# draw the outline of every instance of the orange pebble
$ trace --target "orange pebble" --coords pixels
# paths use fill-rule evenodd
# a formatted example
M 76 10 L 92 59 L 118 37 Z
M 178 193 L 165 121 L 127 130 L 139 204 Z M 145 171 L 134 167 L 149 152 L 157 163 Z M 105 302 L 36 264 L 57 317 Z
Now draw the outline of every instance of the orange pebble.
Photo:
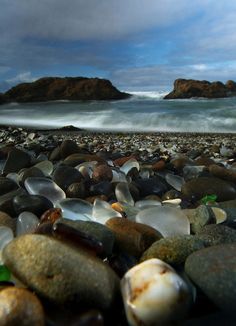
M 41 217 L 40 219 L 40 223 L 51 222 L 53 223 L 57 220 L 62 217 L 62 212 L 60 208 L 53 208 L 51 209 L 50 209 L 45 212 L 44 213 Z

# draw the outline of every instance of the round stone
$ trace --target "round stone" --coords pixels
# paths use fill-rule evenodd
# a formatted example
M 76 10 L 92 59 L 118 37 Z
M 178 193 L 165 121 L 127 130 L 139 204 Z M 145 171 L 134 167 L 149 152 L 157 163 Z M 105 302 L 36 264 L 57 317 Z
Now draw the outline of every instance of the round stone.
M 37 195 L 30 195 L 26 194 L 26 195 L 15 196 L 13 199 L 13 203 L 14 209 L 17 215 L 18 215 L 25 211 L 31 212 L 39 217 L 47 210 L 53 207 L 53 205 L 50 200 L 43 196 Z
M 9 152 L 7 159 L 3 168 L 3 173 L 7 174 L 13 172 L 17 172 L 21 169 L 29 166 L 31 161 L 31 158 L 29 154 L 23 151 L 16 148 L 13 149 L 13 150 Z
M 68 166 L 59 166 L 53 173 L 53 179 L 55 183 L 65 191 L 71 184 L 76 182 L 80 182 L 83 178 L 82 174 L 76 169 L 72 167 Z
M 217 224 L 211 224 L 205 226 L 198 232 L 197 236 L 204 241 L 206 246 L 210 246 L 227 243 L 232 243 L 236 242 L 236 230 L 229 227 L 225 225 Z
M 34 325 L 41 326 L 45 326 L 45 321 L 43 308 L 38 298 L 34 294 L 27 290 L 22 288 L 12 287 L 8 287 L 0 291 L 0 303 L 1 301 L 0 310 L 0 321 L 1 325 L 6 326 L 19 326 L 17 325 L 25 326 Z
M 92 178 L 94 181 L 98 183 L 102 181 L 111 181 L 113 177 L 112 169 L 109 166 L 105 164 L 101 164 L 101 165 L 96 166 L 93 171 Z
M 4 177 L 0 177 L 0 196 L 1 196 L 7 193 L 17 189 L 18 187 L 18 185 L 12 180 L 8 178 Z
M 61 158 L 65 158 L 70 155 L 79 152 L 79 148 L 77 144 L 72 140 L 64 140 L 61 144 L 59 150 Z

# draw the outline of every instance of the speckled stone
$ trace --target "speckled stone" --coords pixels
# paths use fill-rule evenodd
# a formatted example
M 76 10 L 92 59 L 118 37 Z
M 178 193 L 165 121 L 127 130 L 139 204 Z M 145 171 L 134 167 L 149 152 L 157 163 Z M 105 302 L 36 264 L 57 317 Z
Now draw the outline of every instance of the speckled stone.
M 58 240 L 47 236 L 35 234 L 29 234 L 13 239 L 4 249 L 2 255 L 5 264 L 19 280 L 40 295 L 58 304 L 68 303 L 79 304 L 105 309 L 110 308 L 119 293 L 119 279 L 110 267 L 101 260 L 89 254 L 84 251 L 65 244 Z
M 233 314 L 235 314 L 236 290 L 236 254 L 235 256 L 236 248 L 236 243 L 231 244 L 227 244 L 209 247 L 195 252 L 188 257 L 185 264 L 185 270 L 187 274 L 196 285 L 221 309 Z
M 196 208 L 197 209 L 187 209 L 183 211 L 187 216 L 190 222 L 191 233 L 195 233 L 200 232 L 200 231 L 205 225 L 212 224 L 216 224 L 216 221 L 215 216 L 210 206 L 203 205 L 201 205 Z
M 144 253 L 141 258 L 141 262 L 153 258 L 157 258 L 164 261 L 169 264 L 177 266 L 183 264 L 188 256 L 192 253 L 205 247 L 204 241 L 200 239 L 195 236 L 189 235 L 185 235 L 181 236 L 177 236 L 166 238 L 161 239 L 152 244 Z
M 202 198 L 207 195 L 214 194 L 217 196 L 217 201 L 223 201 L 227 200 L 234 199 L 236 198 L 236 189 L 228 182 L 224 180 L 218 178 L 212 177 L 199 177 L 186 182 L 182 187 L 181 191 L 184 196 L 190 199 L 192 198 L 196 200 L 198 200 Z
M 211 224 L 203 227 L 197 234 L 198 238 L 202 239 L 205 243 L 206 246 L 210 246 L 227 243 L 236 243 L 236 230 L 233 229 L 225 225 L 217 224 Z
M 135 222 L 125 218 L 115 217 L 110 219 L 106 222 L 106 226 L 110 228 L 114 232 L 115 236 L 115 245 L 118 251 L 130 254 L 138 257 L 154 242 L 163 237 L 158 231 L 147 225 L 140 223 Z
M 0 291 L 0 326 L 33 326 L 31 325 L 39 326 L 45 326 L 45 321 L 43 308 L 38 298 L 31 292 L 27 290 L 22 288 L 12 287 L 8 287 Z

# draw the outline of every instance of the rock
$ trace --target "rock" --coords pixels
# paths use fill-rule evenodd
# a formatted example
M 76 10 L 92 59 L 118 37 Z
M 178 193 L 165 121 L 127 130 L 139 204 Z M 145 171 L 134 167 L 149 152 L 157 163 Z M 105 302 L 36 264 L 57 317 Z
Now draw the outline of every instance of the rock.
M 13 172 L 17 172 L 21 169 L 29 166 L 31 159 L 30 155 L 20 149 L 14 148 L 13 150 L 9 152 L 7 159 L 3 168 L 3 173 L 6 174 Z
M 84 162 L 90 162 L 94 161 L 104 163 L 104 160 L 97 155 L 87 154 L 80 153 L 76 153 L 68 156 L 66 158 L 63 162 L 64 164 L 75 167 L 76 166 Z
M 118 251 L 121 252 L 127 253 L 134 256 L 138 257 L 154 242 L 163 237 L 158 231 L 147 225 L 128 220 L 129 219 L 119 217 L 115 217 L 110 219 L 106 222 L 106 226 L 111 230 L 112 230 L 115 235 L 115 245 Z
M 10 228 L 11 230 L 12 228 L 13 233 L 15 232 L 16 224 L 16 220 L 12 218 L 10 217 L 12 216 L 10 216 L 4 212 L 0 211 L 0 226 L 5 226 Z
M 16 190 L 14 190 L 1 196 L 0 197 L 0 211 L 2 211 L 8 214 L 12 217 L 15 217 L 16 214 L 14 209 L 13 202 L 13 198 L 16 196 L 26 194 L 26 192 L 24 189 L 20 188 Z
M 158 259 L 150 259 L 132 268 L 126 273 L 121 282 L 122 295 L 126 314 L 129 325 L 133 326 L 146 325 L 144 326 L 178 324 L 186 315 L 190 307 L 192 300 L 192 295 L 185 281 L 176 273 L 172 267 Z
M 12 241 L 14 237 L 12 229 L 6 226 L 0 226 L 0 253 L 7 244 Z M 1 260 L 1 256 L 0 258 Z
M 38 298 L 31 292 L 26 289 L 22 288 L 12 287 L 8 287 L 0 291 L 0 303 L 1 301 L 0 309 L 0 322 L 2 326 L 19 326 L 17 325 L 26 326 L 32 325 L 39 326 L 44 326 L 45 322 L 44 313 L 42 305 Z
M 197 234 L 198 238 L 204 241 L 206 246 L 214 246 L 220 244 L 228 243 L 232 243 L 236 242 L 236 230 L 233 229 L 225 225 L 215 224 L 211 224 L 203 227 Z
M 187 216 L 190 222 L 190 224 L 191 232 L 195 234 L 196 233 L 200 232 L 203 227 L 208 224 L 212 224 L 216 223 L 216 219 L 213 211 L 210 206 L 203 205 L 201 205 L 196 208 L 197 209 L 187 209 L 183 211 Z
M 102 181 L 111 181 L 113 177 L 112 169 L 107 165 L 103 164 L 96 166 L 93 171 L 92 178 L 96 183 L 98 183 Z
M 235 189 L 230 183 L 215 177 L 200 177 L 193 179 L 186 182 L 182 187 L 181 191 L 183 195 L 189 199 L 193 199 L 198 200 L 202 198 L 207 195 L 215 194 L 217 197 L 217 201 L 224 201 L 236 198 L 236 191 Z
M 185 270 L 188 276 L 219 308 L 235 315 L 236 289 L 236 276 L 235 272 L 236 268 L 236 258 L 235 253 L 236 247 L 236 243 L 231 244 L 224 244 L 203 249 L 193 253 L 187 259 L 185 265 Z
M 74 77 L 67 77 L 63 78 L 57 77 L 45 77 L 30 83 L 23 83 L 16 86 L 7 91 L 4 95 L 8 101 L 25 102 L 31 102 L 59 100 L 101 100 L 124 99 L 130 97 L 130 94 L 119 92 L 108 80 L 96 78 Z
M 5 103 L 6 101 L 6 100 L 4 96 L 4 94 L 0 93 L 0 105 Z
M 61 143 L 61 144 L 59 148 L 61 158 L 65 158 L 72 154 L 78 153 L 79 152 L 79 148 L 75 141 L 67 139 Z
M 236 171 L 224 168 L 225 167 L 221 167 L 215 164 L 209 166 L 209 171 L 213 176 L 229 181 L 236 183 Z
M 67 245 L 56 239 L 42 235 L 34 234 L 28 234 L 15 239 L 5 247 L 2 255 L 5 264 L 17 278 L 38 294 L 57 304 L 71 303 L 77 305 L 84 305 L 104 309 L 110 308 L 119 294 L 119 279 L 107 264 L 82 250 Z
M 84 181 L 82 180 L 81 182 L 77 182 L 70 184 L 70 185 L 66 190 L 66 196 L 70 198 L 82 198 L 82 199 L 88 196 L 88 190 Z
M 211 158 L 203 156 L 198 157 L 195 161 L 194 161 L 197 166 L 205 166 L 207 167 L 215 163 L 214 160 L 211 159 Z
M 53 173 L 53 179 L 55 183 L 65 191 L 72 183 L 78 182 L 82 181 L 83 177 L 81 173 L 76 169 L 70 166 L 58 166 Z
M 107 181 L 103 181 L 96 184 L 90 186 L 89 191 L 90 191 L 90 195 L 94 196 L 99 195 L 104 195 L 108 197 L 111 196 L 112 192 L 113 192 L 113 188 L 111 183 Z
M 162 179 L 157 177 L 152 177 L 154 178 L 143 179 L 139 179 L 135 180 L 135 183 L 140 192 L 140 196 L 143 197 L 150 195 L 155 195 L 162 196 L 165 192 L 169 190 L 168 186 L 165 181 L 165 180 Z
M 8 178 L 4 177 L 0 177 L 0 196 L 1 196 L 7 193 L 17 189 L 18 187 L 18 185 L 12 180 Z
M 236 92 L 234 91 L 232 92 L 233 87 L 231 89 L 227 86 L 220 82 L 219 81 L 215 82 L 202 81 L 189 79 L 176 79 L 174 83 L 174 90 L 165 96 L 164 99 L 176 99 L 197 97 L 216 98 L 220 98 L 230 96 L 235 96 Z
M 176 266 L 184 264 L 185 261 L 190 254 L 205 247 L 204 241 L 200 239 L 195 236 L 189 235 L 181 235 L 183 236 L 178 236 L 161 239 L 153 243 L 143 254 L 141 258 L 141 262 L 149 259 L 156 258 L 160 259 L 168 264 Z
M 51 208 L 53 207 L 53 205 L 51 201 L 45 197 L 43 197 L 45 196 L 24 194 L 25 195 L 19 195 L 14 197 L 13 200 L 13 205 L 16 215 L 18 215 L 25 211 L 31 212 L 39 217 L 46 211 Z
M 164 160 L 158 160 L 157 162 L 153 163 L 152 167 L 153 171 L 158 171 L 163 170 L 165 169 L 165 165 L 166 165 Z
M 63 218 L 59 219 L 58 219 L 56 223 L 63 223 L 72 227 L 79 231 L 81 231 L 91 236 L 100 241 L 103 245 L 104 250 L 106 255 L 111 255 L 115 239 L 114 233 L 106 226 L 96 222 L 90 221 L 75 221 Z
M 23 171 L 20 171 L 18 175 L 19 175 L 19 181 L 21 186 L 24 186 L 24 181 L 29 177 L 45 177 L 44 173 L 39 169 L 35 167 L 30 167 L 32 168 L 23 169 Z

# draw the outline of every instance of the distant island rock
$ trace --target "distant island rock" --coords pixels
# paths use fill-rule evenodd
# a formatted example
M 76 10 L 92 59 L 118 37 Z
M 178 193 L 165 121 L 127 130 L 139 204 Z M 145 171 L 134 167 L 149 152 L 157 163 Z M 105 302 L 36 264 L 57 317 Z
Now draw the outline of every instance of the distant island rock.
M 12 88 L 2 95 L 2 102 L 35 102 L 61 100 L 116 100 L 125 99 L 131 96 L 131 95 L 120 91 L 112 85 L 112 84 L 109 80 L 97 78 L 75 77 L 66 77 L 62 78 L 58 77 L 45 77 L 30 83 L 22 83 Z M 1 102 L 1 95 L 0 97 L 0 104 Z
M 203 80 L 203 81 L 188 79 L 176 79 L 174 83 L 174 90 L 165 96 L 164 99 L 184 99 L 197 97 L 212 98 L 221 98 L 233 96 L 236 96 L 236 83 L 230 79 L 225 85 L 221 82 L 217 81 L 215 82 L 211 82 Z

